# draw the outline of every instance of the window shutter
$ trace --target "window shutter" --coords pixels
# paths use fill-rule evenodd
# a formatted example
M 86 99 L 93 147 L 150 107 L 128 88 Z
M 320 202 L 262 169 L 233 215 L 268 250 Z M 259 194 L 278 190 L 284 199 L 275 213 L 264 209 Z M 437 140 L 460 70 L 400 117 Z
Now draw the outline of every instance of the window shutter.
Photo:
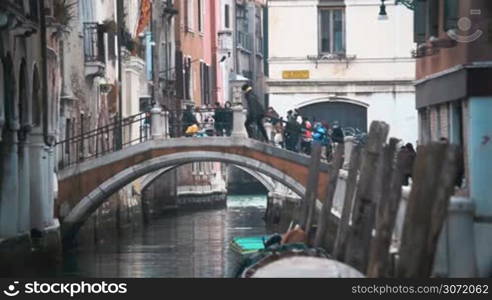
M 459 17 L 459 0 L 445 0 L 444 17 L 444 28 L 446 31 L 452 29 L 457 28 L 457 24 Z
M 417 0 L 415 4 L 414 19 L 414 42 L 417 43 L 424 43 L 426 39 L 427 16 L 427 1 L 425 0 Z
M 183 56 L 181 51 L 176 51 L 175 56 L 176 79 L 176 95 L 178 99 L 183 99 L 183 92 L 184 88 L 183 81 Z
M 186 58 L 185 63 L 184 70 L 185 68 L 185 76 L 184 81 L 185 79 L 184 87 L 185 85 L 184 98 L 187 100 L 191 100 L 191 91 L 190 93 L 191 85 L 191 79 L 192 81 L 191 74 L 191 63 L 190 58 Z

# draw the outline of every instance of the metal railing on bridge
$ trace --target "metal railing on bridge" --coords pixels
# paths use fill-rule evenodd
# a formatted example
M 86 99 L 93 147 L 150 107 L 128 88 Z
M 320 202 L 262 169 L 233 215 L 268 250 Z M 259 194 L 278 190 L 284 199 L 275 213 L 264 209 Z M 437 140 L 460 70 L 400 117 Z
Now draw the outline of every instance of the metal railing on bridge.
M 100 157 L 120 150 L 152 139 L 186 137 L 231 136 L 233 128 L 233 110 L 223 110 L 223 115 L 229 120 L 225 121 L 217 121 L 217 111 L 211 108 L 202 108 L 198 111 L 192 111 L 192 121 L 184 118 L 186 111 L 180 110 L 167 110 L 163 111 L 159 108 L 153 108 L 152 110 L 127 117 L 121 120 L 115 118 L 113 122 L 87 131 L 84 124 L 88 121 L 83 119 L 78 124 L 80 134 L 73 136 L 67 135 L 64 140 L 60 141 L 56 144 L 59 159 L 58 164 L 59 169 L 67 168 L 88 160 Z M 75 130 L 67 130 L 68 133 Z
M 58 142 L 56 145 L 59 157 L 58 167 L 63 169 L 94 158 L 100 157 L 119 150 L 128 146 L 137 144 L 146 141 L 150 138 L 151 119 L 149 113 L 140 113 L 135 115 L 127 117 L 122 120 L 115 118 L 113 122 L 89 131 L 84 131 L 84 127 L 83 122 L 81 122 L 79 135 L 70 137 Z

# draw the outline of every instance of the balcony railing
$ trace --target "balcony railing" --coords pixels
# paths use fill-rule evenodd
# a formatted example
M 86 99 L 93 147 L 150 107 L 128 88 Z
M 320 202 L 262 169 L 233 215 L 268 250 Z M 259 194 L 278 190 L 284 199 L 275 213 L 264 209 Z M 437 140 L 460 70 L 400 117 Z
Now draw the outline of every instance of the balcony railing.
M 98 62 L 105 63 L 105 50 L 104 33 L 103 29 L 101 25 L 97 23 L 84 23 L 84 54 L 86 63 Z

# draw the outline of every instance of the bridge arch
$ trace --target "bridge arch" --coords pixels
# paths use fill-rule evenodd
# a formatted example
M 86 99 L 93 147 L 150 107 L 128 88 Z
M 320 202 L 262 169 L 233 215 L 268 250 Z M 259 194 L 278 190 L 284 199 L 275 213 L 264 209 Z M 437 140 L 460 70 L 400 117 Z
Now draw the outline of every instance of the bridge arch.
M 65 241 L 72 239 L 91 214 L 97 210 L 111 195 L 125 186 L 142 176 L 160 169 L 164 169 L 168 171 L 175 166 L 195 162 L 214 161 L 234 164 L 266 175 L 283 184 L 300 196 L 304 195 L 305 191 L 305 187 L 295 179 L 278 170 L 273 167 L 250 158 L 244 157 L 239 155 L 214 152 L 198 151 L 192 152 L 178 153 L 161 156 L 141 163 L 133 167 L 120 172 L 106 181 L 81 200 L 71 211 L 63 221 L 63 237 Z
M 55 213 L 62 221 L 63 238 L 68 242 L 73 237 L 91 214 L 110 196 L 128 184 L 145 175 L 163 169 L 194 162 L 221 162 L 240 166 L 263 174 L 282 184 L 298 195 L 303 196 L 308 182 L 309 173 L 310 157 L 280 149 L 268 144 L 245 138 L 235 137 L 211 137 L 205 138 L 154 139 L 140 144 L 134 145 L 98 158 L 92 159 L 61 170 L 59 174 L 59 190 Z M 328 173 L 330 166 L 323 162 L 320 166 L 320 177 L 317 187 L 318 195 L 324 195 L 328 186 Z M 68 211 L 68 214 L 61 215 L 61 211 Z

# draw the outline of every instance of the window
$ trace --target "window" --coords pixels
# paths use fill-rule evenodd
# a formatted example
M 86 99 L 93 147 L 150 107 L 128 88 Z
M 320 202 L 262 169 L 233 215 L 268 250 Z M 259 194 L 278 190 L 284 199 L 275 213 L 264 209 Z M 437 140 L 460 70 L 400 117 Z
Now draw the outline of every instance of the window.
M 41 117 L 42 99 L 40 82 L 39 75 L 37 67 L 35 67 L 33 75 L 33 80 L 32 101 L 32 118 L 33 126 L 37 127 L 41 125 Z
M 227 3 L 224 8 L 224 20 L 225 28 L 229 29 L 230 27 L 230 7 Z
M 192 77 L 191 70 L 192 72 L 191 65 L 191 59 L 192 58 L 189 57 L 185 58 L 185 64 L 184 68 L 185 72 L 184 85 L 184 96 L 186 100 L 191 100 L 192 95 L 191 94 L 192 86 L 191 88 L 192 81 Z
M 339 53 L 337 54 L 345 53 L 345 16 L 343 8 L 322 8 L 319 13 L 320 35 L 320 52 L 323 53 Z
M 176 94 L 177 98 L 182 99 L 184 98 L 185 94 L 185 80 L 184 76 L 185 72 L 184 66 L 183 55 L 181 51 L 176 51 L 175 56 L 175 60 L 176 82 Z
M 210 66 L 202 62 L 200 64 L 200 73 L 201 91 L 202 103 L 203 105 L 207 105 L 211 104 L 211 92 L 210 71 Z
M 244 6 L 238 5 L 236 8 L 236 14 L 237 40 L 238 46 L 244 49 L 248 50 L 252 50 L 252 37 L 249 33 L 249 27 L 248 12 Z
M 186 6 L 185 8 L 186 14 L 185 16 L 186 26 L 187 31 L 192 32 L 194 27 L 194 13 L 193 8 L 194 10 L 193 0 L 188 0 L 184 1 Z
M 204 5 L 203 0 L 197 0 L 198 8 L 198 28 L 199 32 L 203 32 L 204 30 Z
M 420 44 L 425 43 L 428 38 L 432 36 L 439 37 L 439 30 L 441 19 L 443 22 L 444 32 L 457 27 L 457 22 L 459 18 L 460 0 L 448 0 L 440 2 L 432 0 L 415 0 L 414 25 L 414 42 Z

